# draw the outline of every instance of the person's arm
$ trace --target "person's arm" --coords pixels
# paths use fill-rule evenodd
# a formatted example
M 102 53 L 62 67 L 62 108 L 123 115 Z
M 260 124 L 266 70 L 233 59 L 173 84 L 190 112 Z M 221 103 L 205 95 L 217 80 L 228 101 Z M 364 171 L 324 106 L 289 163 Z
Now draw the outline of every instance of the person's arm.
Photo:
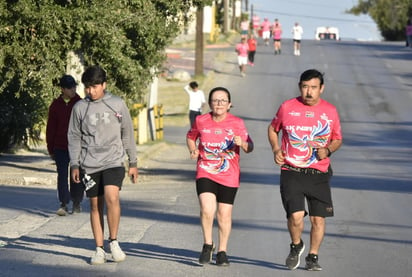
M 73 108 L 70 119 L 69 123 L 68 132 L 68 147 L 70 159 L 70 163 L 71 173 L 72 178 L 75 183 L 80 183 L 80 173 L 79 169 L 80 165 L 81 138 L 80 120 L 75 108 Z
M 284 154 L 281 149 L 279 142 L 279 132 L 276 131 L 272 125 L 271 123 L 268 127 L 268 139 L 271 146 L 272 151 L 274 155 L 274 159 L 275 163 L 279 165 L 283 165 L 285 159 Z
M 241 136 L 235 136 L 234 139 L 234 143 L 238 146 L 246 153 L 248 153 L 252 152 L 254 148 L 254 144 L 250 136 L 249 135 L 245 141 L 242 140 Z
M 125 103 L 123 101 L 122 106 L 122 140 L 123 146 L 129 159 L 129 166 L 128 175 L 133 183 L 137 182 L 138 175 L 137 160 L 137 154 L 136 145 L 134 137 L 134 132 L 133 123 L 131 119 L 130 113 Z
M 185 87 L 184 85 L 184 89 L 189 95 L 191 91 L 190 88 L 190 87 L 191 86 L 187 85 Z
M 321 148 L 317 149 L 317 155 L 319 160 L 325 159 L 325 158 L 329 157 L 340 148 L 342 144 L 342 140 L 340 139 L 334 139 L 332 140 L 331 140 L 329 145 L 326 147 Z
M 48 118 L 46 128 L 46 139 L 47 149 L 49 154 L 52 160 L 53 159 L 54 161 L 54 144 L 56 131 L 57 123 L 57 118 L 54 113 L 54 109 L 53 104 L 49 107 Z
M 190 157 L 191 159 L 196 160 L 198 159 L 199 154 L 199 150 L 196 144 L 196 141 L 187 137 L 186 139 L 186 143 L 189 151 Z

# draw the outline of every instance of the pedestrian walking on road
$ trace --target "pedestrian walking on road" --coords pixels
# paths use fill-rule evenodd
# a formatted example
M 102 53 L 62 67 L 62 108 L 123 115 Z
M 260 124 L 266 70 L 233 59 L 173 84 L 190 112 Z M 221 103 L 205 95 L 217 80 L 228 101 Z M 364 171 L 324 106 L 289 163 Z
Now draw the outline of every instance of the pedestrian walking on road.
M 184 87 L 184 89 L 187 93 L 189 96 L 189 114 L 190 126 L 192 126 L 195 120 L 196 116 L 201 115 L 202 111 L 202 109 L 206 103 L 205 96 L 203 91 L 198 89 L 198 84 L 195 80 Z
M 266 46 L 270 45 L 269 44 L 269 41 L 271 33 L 271 25 L 269 20 L 267 19 L 269 18 L 264 18 L 264 20 L 261 25 L 262 33 L 262 39 L 263 39 Z
M 247 41 L 248 45 L 248 63 L 249 65 L 254 66 L 256 50 L 257 48 L 257 41 L 252 33 Z
M 109 231 L 109 245 L 113 261 L 118 262 L 125 260 L 126 256 L 120 247 L 117 238 L 121 212 L 119 194 L 125 174 L 125 153 L 128 157 L 128 174 L 134 184 L 137 180 L 138 175 L 136 146 L 134 138 L 134 131 L 129 111 L 124 101 L 119 97 L 112 95 L 106 88 L 106 73 L 100 66 L 91 66 L 82 74 L 82 81 L 85 87 L 86 97 L 74 106 L 69 126 L 68 136 L 73 180 L 78 183 L 83 182 L 86 191 L 86 195 L 90 201 L 90 214 L 91 226 L 97 249 L 91 258 L 91 264 L 103 264 L 106 260 L 106 254 L 104 248 L 104 204 L 106 204 L 107 220 Z
M 294 46 L 294 55 L 296 56 L 300 56 L 301 42 L 303 33 L 303 29 L 299 24 L 297 21 L 292 29 L 293 38 Z
M 250 23 L 247 19 L 246 17 L 245 20 L 244 18 L 242 22 L 241 20 L 240 27 L 241 33 L 241 37 L 247 38 L 249 31 Z
M 272 30 L 272 35 L 274 43 L 274 55 L 281 54 L 281 41 L 282 29 L 281 25 L 278 20 L 279 19 L 275 19 Z
M 49 108 L 48 115 L 48 119 L 46 129 L 46 137 L 47 149 L 50 156 L 56 163 L 57 175 L 57 187 L 58 197 L 60 204 L 56 214 L 60 216 L 65 216 L 68 212 L 68 205 L 71 199 L 72 203 L 72 213 L 79 213 L 81 210 L 81 203 L 83 199 L 84 191 L 83 186 L 72 181 L 72 179 L 69 173 L 69 158 L 67 134 L 71 112 L 73 107 L 77 101 L 81 100 L 81 98 L 76 92 L 77 85 L 75 79 L 70 75 L 65 75 L 61 77 L 59 85 L 60 87 L 61 93 L 59 97 L 53 100 Z
M 187 144 L 191 159 L 197 160 L 196 187 L 200 208 L 200 217 L 204 243 L 199 259 L 201 265 L 211 262 L 215 246 L 212 235 L 215 212 L 217 216 L 219 240 L 216 264 L 220 266 L 226 266 L 230 264 L 227 255 L 227 247 L 232 225 L 232 211 L 235 198 L 240 183 L 240 148 L 246 153 L 252 152 L 254 147 L 243 120 L 230 113 L 231 103 L 231 97 L 229 91 L 222 87 L 217 87 L 210 90 L 208 102 L 212 112 L 197 117 L 194 126 L 187 132 Z
M 241 76 L 244 77 L 246 76 L 246 66 L 248 62 L 248 54 L 249 48 L 247 43 L 246 38 L 241 38 L 241 42 L 236 45 L 236 49 L 235 50 L 237 53 L 238 63 Z
M 304 227 L 304 218 L 307 214 L 305 207 L 305 198 L 308 206 L 311 225 L 309 253 L 306 257 L 306 269 L 312 271 L 319 271 L 323 269 L 318 262 L 318 255 L 325 231 L 325 217 L 330 217 L 334 215 L 331 193 L 330 182 L 332 175 L 332 169 L 330 165 L 330 155 L 339 149 L 342 143 L 342 138 L 340 120 L 336 107 L 321 98 L 324 88 L 324 81 L 323 74 L 316 70 L 310 69 L 301 74 L 299 84 L 300 96 L 286 101 L 282 103 L 268 128 L 268 138 L 274 154 L 274 162 L 281 166 L 280 185 L 281 196 L 287 219 L 287 224 L 291 239 L 290 252 L 286 260 L 286 266 L 292 270 L 297 268 L 300 263 L 300 257 L 306 248 L 301 238 Z M 281 143 L 279 142 L 281 132 Z
M 405 31 L 406 33 L 406 47 L 408 47 L 412 48 L 412 20 L 410 19 L 408 19 Z

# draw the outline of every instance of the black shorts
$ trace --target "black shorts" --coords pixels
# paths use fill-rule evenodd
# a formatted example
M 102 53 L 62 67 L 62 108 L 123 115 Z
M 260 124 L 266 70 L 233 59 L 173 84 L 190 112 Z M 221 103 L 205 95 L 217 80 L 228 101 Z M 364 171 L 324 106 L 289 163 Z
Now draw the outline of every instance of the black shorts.
M 332 175 L 331 167 L 327 173 L 319 174 L 306 174 L 289 170 L 281 170 L 280 183 L 280 189 L 283 205 L 288 218 L 292 213 L 300 211 L 305 211 L 305 216 L 307 213 L 305 207 L 305 199 L 306 199 L 310 216 L 329 217 L 334 216 L 330 185 L 330 179 Z
M 197 195 L 199 196 L 201 193 L 208 192 L 215 194 L 217 202 L 220 203 L 232 204 L 233 205 L 238 188 L 235 188 L 224 186 L 209 179 L 205 178 L 201 178 L 196 180 L 196 185 Z
M 95 197 L 99 196 L 104 195 L 104 186 L 109 185 L 114 185 L 119 187 L 119 190 L 121 190 L 123 180 L 125 176 L 125 167 L 114 167 L 116 168 L 111 168 L 101 171 L 87 175 L 91 178 L 86 177 L 87 180 L 84 179 L 85 175 L 82 176 L 83 184 L 90 181 L 96 183 L 87 190 L 87 184 L 85 189 L 87 197 Z

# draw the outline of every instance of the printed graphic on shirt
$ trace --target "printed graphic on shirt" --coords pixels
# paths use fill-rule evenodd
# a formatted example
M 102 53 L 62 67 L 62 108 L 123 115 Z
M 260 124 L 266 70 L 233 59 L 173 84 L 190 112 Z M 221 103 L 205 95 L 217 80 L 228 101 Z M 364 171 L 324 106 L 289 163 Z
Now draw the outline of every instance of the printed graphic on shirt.
M 308 167 L 313 164 L 317 162 L 317 157 L 316 149 L 318 148 L 325 147 L 330 136 L 331 131 L 330 127 L 330 123 L 327 119 L 323 125 L 319 119 L 317 126 L 286 126 L 289 133 L 289 141 L 290 145 L 293 149 L 286 148 L 287 152 L 286 155 L 286 159 L 293 164 L 299 167 Z
M 223 142 L 218 142 L 213 143 L 209 142 L 205 142 L 203 143 L 205 159 L 207 161 L 202 161 L 199 166 L 211 174 L 216 174 L 228 171 L 230 167 L 229 160 L 233 159 L 236 155 L 235 150 L 234 138 L 234 134 L 232 130 L 225 129 L 226 135 Z
M 89 120 L 90 124 L 94 126 L 98 125 L 98 122 L 101 122 L 103 124 L 109 124 L 110 122 L 110 114 L 107 112 L 105 112 L 101 114 L 90 114 L 89 116 Z

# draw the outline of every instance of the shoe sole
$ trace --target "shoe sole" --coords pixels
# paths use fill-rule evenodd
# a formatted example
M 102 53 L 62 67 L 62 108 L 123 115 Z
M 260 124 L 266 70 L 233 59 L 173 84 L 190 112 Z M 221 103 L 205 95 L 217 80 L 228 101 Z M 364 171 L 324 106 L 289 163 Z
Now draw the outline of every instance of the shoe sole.
M 318 269 L 308 268 L 306 265 L 305 269 L 308 271 L 322 271 L 322 268 Z
M 293 270 L 299 267 L 300 263 L 300 258 L 305 249 L 305 245 L 304 244 L 301 250 L 298 255 L 298 260 L 296 266 L 292 267 L 290 267 L 286 265 L 288 268 L 288 269 Z

